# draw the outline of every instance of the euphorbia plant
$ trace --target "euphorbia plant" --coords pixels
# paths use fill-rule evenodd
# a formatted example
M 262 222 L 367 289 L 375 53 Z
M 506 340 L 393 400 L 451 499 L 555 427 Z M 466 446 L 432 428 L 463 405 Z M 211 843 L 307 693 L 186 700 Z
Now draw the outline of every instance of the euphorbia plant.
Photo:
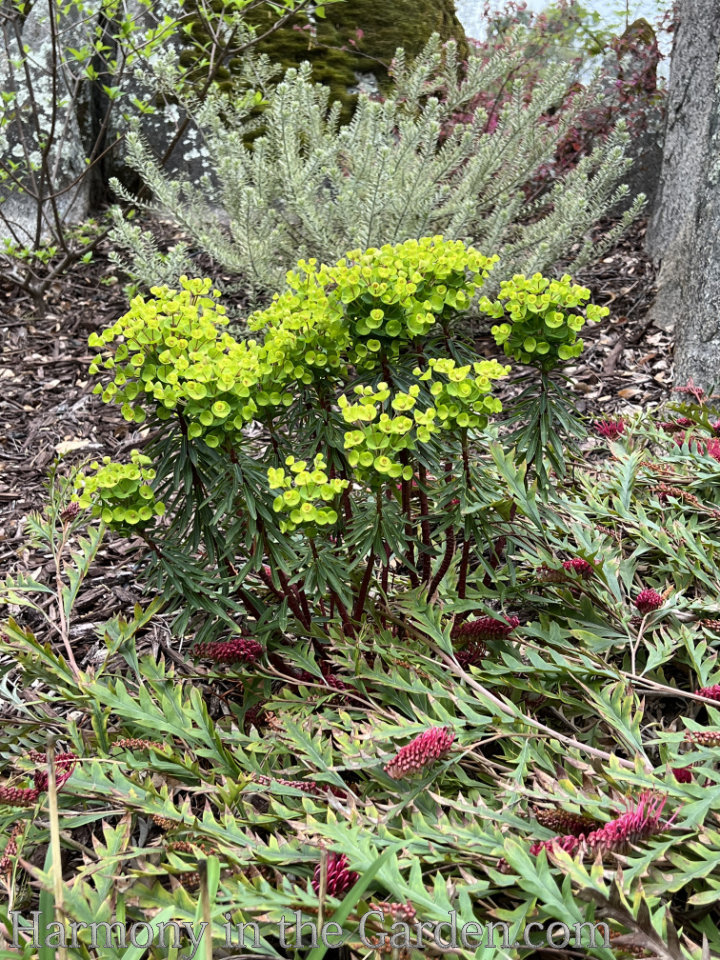
M 181 627 L 198 607 L 208 614 L 197 635 L 206 644 L 242 614 L 241 629 L 269 642 L 279 630 L 314 639 L 315 653 L 322 656 L 322 640 L 339 622 L 345 635 L 356 635 L 364 621 L 392 625 L 394 598 L 412 589 L 433 599 L 443 594 L 463 599 L 485 571 L 481 554 L 490 547 L 479 453 L 486 445 L 488 418 L 502 409 L 491 388 L 511 368 L 481 357 L 462 335 L 460 323 L 496 261 L 457 241 L 436 237 L 350 252 L 333 266 L 301 261 L 287 277 L 287 290 L 247 321 L 252 338 L 237 339 L 226 330 L 227 320 L 210 281 L 183 278 L 180 291 L 154 288 L 152 299 L 134 298 L 127 314 L 90 343 L 112 351 L 95 358 L 92 371 L 112 370 L 113 380 L 96 388 L 105 401 L 119 403 L 127 420 L 151 420 L 159 427 L 147 451 L 157 469 L 156 489 L 145 510 L 114 509 L 110 500 L 147 495 L 138 473 L 131 491 L 122 472 L 105 464 L 97 474 L 78 478 L 84 506 L 95 489 L 102 494 L 101 515 L 112 526 L 131 523 L 151 545 L 157 569 L 187 604 Z M 582 319 L 566 310 L 586 300 L 586 291 L 567 282 L 517 278 L 503 286 L 498 303 L 480 302 L 487 312 L 508 313 L 513 325 L 502 325 L 507 354 L 521 331 L 521 361 L 537 354 L 543 373 L 582 347 L 575 334 Z M 159 523 L 152 518 L 166 506 L 168 519 Z
M 597 322 L 610 313 L 609 309 L 588 303 L 591 293 L 589 289 L 573 284 L 569 274 L 552 282 L 538 273 L 529 278 L 519 274 L 502 284 L 497 300 L 492 302 L 483 296 L 480 302 L 480 310 L 493 318 L 504 321 L 492 327 L 494 339 L 507 355 L 533 369 L 524 379 L 525 387 L 514 408 L 510 422 L 522 424 L 510 436 L 519 452 L 535 469 L 539 481 L 544 485 L 549 480 L 546 462 L 559 474 L 563 474 L 566 449 L 570 438 L 584 433 L 575 412 L 573 398 L 554 374 L 562 364 L 579 356 L 583 349 L 583 340 L 577 336 L 587 321 Z

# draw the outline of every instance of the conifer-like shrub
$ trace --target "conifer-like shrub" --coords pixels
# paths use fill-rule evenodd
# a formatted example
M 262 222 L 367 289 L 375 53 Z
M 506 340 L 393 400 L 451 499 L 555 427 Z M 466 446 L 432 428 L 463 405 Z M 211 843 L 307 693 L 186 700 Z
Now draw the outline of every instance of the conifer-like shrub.
M 528 88 L 513 77 L 525 54 L 522 38 L 511 34 L 492 56 L 473 56 L 461 66 L 453 41 L 441 46 L 436 35 L 411 65 L 399 49 L 393 63 L 393 86 L 382 101 L 361 94 L 351 122 L 340 124 L 340 103 L 330 103 L 329 89 L 313 82 L 309 63 L 288 71 L 278 84 L 269 79 L 266 64 L 246 61 L 247 96 L 229 97 L 212 90 L 202 102 L 188 107 L 196 118 L 212 162 L 207 178 L 196 183 L 164 175 L 138 133 L 129 135 L 127 162 L 140 175 L 153 198 L 150 209 L 172 219 L 200 250 L 211 256 L 221 271 L 238 278 L 245 295 L 261 306 L 283 285 L 286 272 L 299 257 L 332 263 L 348 249 L 373 247 L 439 233 L 496 251 L 501 257 L 500 280 L 519 272 L 532 275 L 567 257 L 577 266 L 599 251 L 587 236 L 590 227 L 628 192 L 620 183 L 629 165 L 622 126 L 617 127 L 537 202 L 529 202 L 524 189 L 541 165 L 550 161 L 571 124 L 602 95 L 592 89 L 578 95 L 556 124 L 547 124 L 547 117 L 566 96 L 571 71 L 558 66 Z M 181 267 L 191 274 L 193 264 L 183 247 L 162 255 L 150 237 L 115 211 L 114 240 L 124 252 L 118 260 L 146 289 Z M 489 130 L 487 112 L 479 105 L 470 116 L 456 122 L 460 109 L 500 84 L 510 95 Z M 639 210 L 639 199 L 602 244 L 610 244 Z M 131 204 L 137 200 L 118 186 L 119 193 Z M 258 99 L 264 106 L 258 121 Z
M 286 279 L 286 290 L 247 320 L 248 338 L 236 339 L 210 280 L 181 278 L 181 289 L 153 288 L 151 298 L 135 297 L 126 316 L 89 340 L 99 350 L 90 371 L 104 376 L 94 389 L 104 401 L 119 404 L 125 419 L 161 429 L 146 451 L 158 473 L 149 489 L 137 454 L 131 467 L 110 464 L 76 479 L 77 499 L 118 530 L 131 527 L 152 544 L 157 574 L 174 587 L 183 625 L 192 617 L 201 642 L 214 641 L 241 609 L 244 629 L 273 645 L 277 625 L 317 636 L 341 623 L 344 634 L 355 637 L 366 621 L 388 624 L 394 597 L 412 589 L 434 599 L 447 590 L 461 599 L 487 540 L 477 500 L 483 481 L 474 460 L 487 443 L 486 428 L 502 407 L 492 387 L 511 367 L 478 355 L 472 343 L 460 336 L 460 323 L 499 260 L 462 243 L 437 236 L 349 252 L 332 266 L 302 259 Z M 499 300 L 480 299 L 481 308 L 500 321 L 494 330 L 498 345 L 533 371 L 538 395 L 551 370 L 583 348 L 577 335 L 590 292 L 569 282 L 517 275 L 501 287 Z M 608 311 L 587 304 L 587 319 L 598 320 Z

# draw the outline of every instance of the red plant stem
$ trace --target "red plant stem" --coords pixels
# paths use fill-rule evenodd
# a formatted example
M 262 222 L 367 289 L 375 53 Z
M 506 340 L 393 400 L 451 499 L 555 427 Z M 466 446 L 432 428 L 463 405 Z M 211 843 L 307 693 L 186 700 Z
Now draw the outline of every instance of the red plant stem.
M 401 509 L 406 519 L 405 526 L 405 537 L 408 543 L 407 563 L 409 568 L 409 576 L 412 589 L 418 587 L 418 579 L 414 569 L 415 562 L 414 547 L 412 539 L 411 485 L 411 481 L 403 478 L 401 482 Z M 407 451 L 403 451 L 401 455 L 401 462 L 406 466 L 408 461 Z
M 471 544 L 466 531 L 465 533 L 461 557 L 458 584 L 458 595 L 459 599 L 466 599 L 467 578 L 470 555 Z
M 316 562 L 319 562 L 319 558 L 317 550 L 314 539 L 310 539 L 311 548 L 313 556 Z M 326 611 L 324 601 L 321 595 L 319 598 L 319 605 L 321 614 L 324 619 L 326 616 Z
M 310 629 L 311 621 L 309 610 L 303 611 L 300 605 L 299 599 L 299 595 L 295 587 L 290 585 L 288 579 L 278 564 L 277 570 L 283 593 L 282 594 L 283 598 L 287 599 L 289 607 L 298 620 L 308 629 Z M 265 545 L 265 551 L 269 557 L 271 554 L 267 537 L 262 520 L 258 516 L 257 523 L 258 531 Z M 260 574 L 267 584 L 267 580 L 264 571 Z M 273 586 L 274 592 L 278 593 Z
M 467 489 L 472 489 L 472 484 L 469 455 L 468 437 L 467 430 L 463 430 L 462 435 L 461 442 L 463 473 Z
M 286 576 L 283 571 L 278 568 L 278 574 L 283 590 L 284 596 L 287 600 L 290 608 L 299 621 L 307 628 L 310 629 L 310 618 L 306 616 L 298 601 L 298 597 L 293 586 L 290 585 Z
M 265 584 L 272 592 L 278 600 L 282 601 L 284 596 L 275 586 L 272 581 L 272 577 L 261 567 L 258 573 L 259 576 Z
M 349 615 L 347 609 L 338 595 L 333 591 L 331 595 L 334 603 L 337 607 L 343 626 L 345 633 L 350 636 L 355 636 L 355 629 Z
M 422 577 L 424 582 L 429 583 L 431 576 L 431 555 L 432 547 L 430 534 L 429 505 L 425 485 L 427 482 L 427 471 L 424 465 L 420 463 L 419 468 L 419 482 L 418 486 L 421 511 L 421 519 L 420 517 L 422 540 L 424 548 L 422 559 Z
M 308 627 L 313 619 L 312 618 L 306 594 L 304 588 L 295 587 L 296 597 L 299 597 L 300 603 L 307 619 Z
M 431 602 L 442 580 L 449 568 L 455 553 L 456 540 L 454 530 L 452 526 L 448 528 L 446 538 L 446 547 L 444 556 L 429 587 L 429 598 Z
M 375 554 L 371 549 L 368 559 L 365 571 L 361 585 L 353 611 L 353 621 L 358 622 L 364 608 L 368 593 L 370 582 L 375 560 Z

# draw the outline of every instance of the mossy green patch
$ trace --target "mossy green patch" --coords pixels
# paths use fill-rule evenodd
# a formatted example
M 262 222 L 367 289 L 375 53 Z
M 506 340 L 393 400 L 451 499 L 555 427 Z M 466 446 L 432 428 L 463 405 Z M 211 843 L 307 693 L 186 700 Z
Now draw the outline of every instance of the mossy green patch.
M 389 82 L 387 69 L 398 47 L 402 46 L 410 58 L 419 54 L 432 34 L 437 32 L 443 41 L 453 38 L 457 39 L 460 57 L 468 56 L 468 46 L 462 26 L 456 16 L 454 0 L 347 0 L 325 7 L 325 18 L 315 18 L 311 23 L 305 13 L 300 14 L 259 42 L 255 49 L 286 69 L 293 67 L 306 60 L 312 64 L 314 80 L 331 88 L 331 100 L 339 100 L 343 105 L 343 119 L 348 120 L 356 99 L 355 88 L 360 74 L 372 74 L 382 90 Z M 272 28 L 277 16 L 265 5 L 248 15 L 249 20 L 261 36 Z M 231 60 L 217 78 L 226 91 L 232 90 L 233 74 L 238 64 Z M 193 32 L 196 42 L 203 43 L 202 31 L 198 28 Z M 187 51 L 183 58 L 186 64 L 191 62 L 194 53 Z

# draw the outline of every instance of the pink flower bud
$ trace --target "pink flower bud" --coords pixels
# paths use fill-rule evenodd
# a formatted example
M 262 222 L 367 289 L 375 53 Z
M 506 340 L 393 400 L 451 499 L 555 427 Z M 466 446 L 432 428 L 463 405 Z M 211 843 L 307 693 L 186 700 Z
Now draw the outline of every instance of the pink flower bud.
M 328 854 L 327 867 L 327 874 L 326 891 L 329 896 L 341 897 L 358 881 L 358 874 L 348 869 L 348 859 L 346 855 L 332 852 Z M 317 864 L 312 881 L 312 886 L 316 894 L 320 893 L 321 865 Z
M 572 559 L 564 561 L 562 565 L 564 569 L 575 573 L 584 579 L 592 576 L 594 572 L 592 565 L 587 561 L 581 558 L 577 557 Z
M 616 420 L 611 420 L 607 419 L 600 421 L 594 425 L 595 432 L 600 436 L 612 441 L 615 440 L 624 433 L 625 427 L 625 421 L 621 417 Z
M 446 755 L 450 750 L 455 739 L 455 733 L 448 727 L 432 727 L 425 731 L 399 750 L 395 757 L 384 768 L 386 773 L 394 779 L 400 779 L 417 772 Z
M 663 605 L 664 601 L 662 596 L 653 589 L 646 588 L 639 593 L 634 602 L 637 609 L 643 614 L 649 613 L 657 609 Z
M 200 644 L 195 647 L 193 653 L 198 657 L 212 660 L 219 663 L 233 663 L 237 662 L 249 664 L 255 663 L 263 654 L 263 647 L 255 640 L 251 638 L 237 637 L 230 640 Z

